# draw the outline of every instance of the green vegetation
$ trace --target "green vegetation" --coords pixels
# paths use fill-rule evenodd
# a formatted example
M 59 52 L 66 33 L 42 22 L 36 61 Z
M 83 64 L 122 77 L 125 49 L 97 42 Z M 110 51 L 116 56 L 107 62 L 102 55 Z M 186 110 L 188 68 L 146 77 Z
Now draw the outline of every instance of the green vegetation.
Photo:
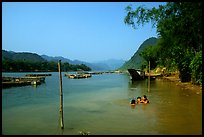
M 131 58 L 131 59 L 124 63 L 123 66 L 120 67 L 119 70 L 126 70 L 130 68 L 135 69 L 139 69 L 144 67 L 144 61 L 145 63 L 144 57 L 143 59 L 140 55 L 142 51 L 146 48 L 150 46 L 154 46 L 157 42 L 158 41 L 157 38 L 152 37 L 148 39 L 143 42 L 140 46 L 137 51 Z
M 8 59 L 16 61 L 19 60 L 29 61 L 36 62 L 41 62 L 46 61 L 46 60 L 42 58 L 42 57 L 35 53 L 24 52 L 20 52 L 20 53 L 10 51 L 2 50 L 2 60 L 4 59 Z
M 144 64 L 143 62 L 143 68 L 142 69 L 146 68 L 144 66 L 146 66 L 147 68 L 148 64 L 147 64 L 149 60 L 151 63 L 150 67 L 152 67 L 149 69 L 154 68 L 157 66 L 157 51 L 156 53 L 157 49 L 158 51 L 157 46 L 151 45 L 149 46 L 144 49 L 143 49 L 139 55 L 144 58 L 146 62 Z
M 53 61 L 47 61 L 45 60 L 40 56 L 36 54 L 30 53 L 22 53 L 8 52 L 4 50 L 2 50 L 2 71 L 5 72 L 35 72 L 33 71 L 42 72 L 46 72 L 51 71 L 49 72 L 54 72 L 58 71 L 58 63 Z M 61 63 L 61 70 L 64 71 L 75 71 L 79 70 L 90 71 L 91 69 L 85 65 L 84 64 L 78 65 L 73 65 L 66 62 L 65 63 Z
M 54 72 L 58 71 L 58 63 L 53 61 L 47 62 L 49 61 L 41 62 L 37 62 L 27 61 L 19 60 L 17 61 L 5 59 L 2 62 L 2 71 L 5 72 L 38 72 Z M 61 71 L 74 71 L 81 70 L 88 71 L 92 70 L 90 68 L 83 64 L 79 65 L 74 65 L 67 63 L 61 63 Z
M 136 25 L 144 24 L 150 22 L 153 24 L 153 27 L 156 27 L 159 38 L 159 42 L 156 44 L 155 48 L 149 47 L 143 51 L 140 55 L 147 61 L 153 62 L 153 68 L 157 66 L 163 66 L 169 69 L 175 68 L 179 71 L 179 75 L 182 82 L 192 81 L 193 83 L 202 84 L 202 2 L 167 2 L 166 5 L 161 5 L 157 8 L 148 9 L 140 6 L 134 11 L 131 6 L 126 7 L 127 15 L 124 20 L 125 23 L 131 26 L 136 29 Z

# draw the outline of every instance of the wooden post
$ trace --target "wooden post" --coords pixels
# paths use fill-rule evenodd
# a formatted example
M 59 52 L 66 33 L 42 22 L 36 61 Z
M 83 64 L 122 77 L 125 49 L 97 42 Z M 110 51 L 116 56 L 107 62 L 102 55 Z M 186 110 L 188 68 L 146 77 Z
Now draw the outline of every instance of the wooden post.
M 150 60 L 149 62 L 149 71 L 148 84 L 148 93 L 150 90 Z
M 62 86 L 62 82 L 61 69 L 61 60 L 59 60 L 58 65 L 59 74 L 60 84 L 60 117 L 61 127 L 63 130 L 64 126 L 63 113 L 63 99 Z

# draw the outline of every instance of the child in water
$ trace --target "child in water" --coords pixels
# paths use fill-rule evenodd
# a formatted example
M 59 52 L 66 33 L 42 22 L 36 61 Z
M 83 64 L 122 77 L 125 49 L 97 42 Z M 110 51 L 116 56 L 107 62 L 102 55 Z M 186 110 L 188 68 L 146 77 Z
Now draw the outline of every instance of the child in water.
M 149 100 L 148 100 L 146 95 L 143 95 L 142 98 L 141 103 L 147 104 L 148 102 L 149 104 Z
M 131 105 L 135 105 L 136 103 L 135 97 L 133 97 L 130 103 Z
M 141 101 L 141 97 L 137 97 L 137 104 L 143 103 Z

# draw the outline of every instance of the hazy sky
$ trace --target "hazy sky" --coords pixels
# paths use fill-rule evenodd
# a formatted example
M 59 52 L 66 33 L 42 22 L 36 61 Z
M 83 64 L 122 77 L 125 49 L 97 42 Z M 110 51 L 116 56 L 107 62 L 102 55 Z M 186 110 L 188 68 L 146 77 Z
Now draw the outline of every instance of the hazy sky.
M 73 60 L 77 59 L 82 61 L 91 62 L 110 59 L 118 59 L 129 60 L 133 55 L 142 43 L 142 42 L 151 37 L 157 37 L 156 30 L 150 23 L 135 30 L 130 26 L 124 24 L 124 17 L 126 16 L 125 7 L 132 4 L 135 10 L 137 6 L 143 5 L 147 7 L 158 7 L 158 5 L 166 3 L 154 2 L 100 2 L 2 2 L 2 49 L 17 52 L 29 52 L 36 53 L 40 55 L 44 54 L 50 56 L 61 56 Z

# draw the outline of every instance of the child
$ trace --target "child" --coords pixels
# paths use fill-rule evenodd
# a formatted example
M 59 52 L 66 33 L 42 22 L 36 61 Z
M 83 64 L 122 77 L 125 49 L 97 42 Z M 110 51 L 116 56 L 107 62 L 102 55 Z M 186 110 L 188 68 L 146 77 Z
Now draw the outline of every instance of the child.
M 135 97 L 133 97 L 130 103 L 132 104 L 130 105 L 135 105 L 136 103 Z
M 137 97 L 137 104 L 143 103 L 141 101 L 141 97 Z
M 141 102 L 145 104 L 149 103 L 149 100 L 148 100 L 146 95 L 143 95 Z

